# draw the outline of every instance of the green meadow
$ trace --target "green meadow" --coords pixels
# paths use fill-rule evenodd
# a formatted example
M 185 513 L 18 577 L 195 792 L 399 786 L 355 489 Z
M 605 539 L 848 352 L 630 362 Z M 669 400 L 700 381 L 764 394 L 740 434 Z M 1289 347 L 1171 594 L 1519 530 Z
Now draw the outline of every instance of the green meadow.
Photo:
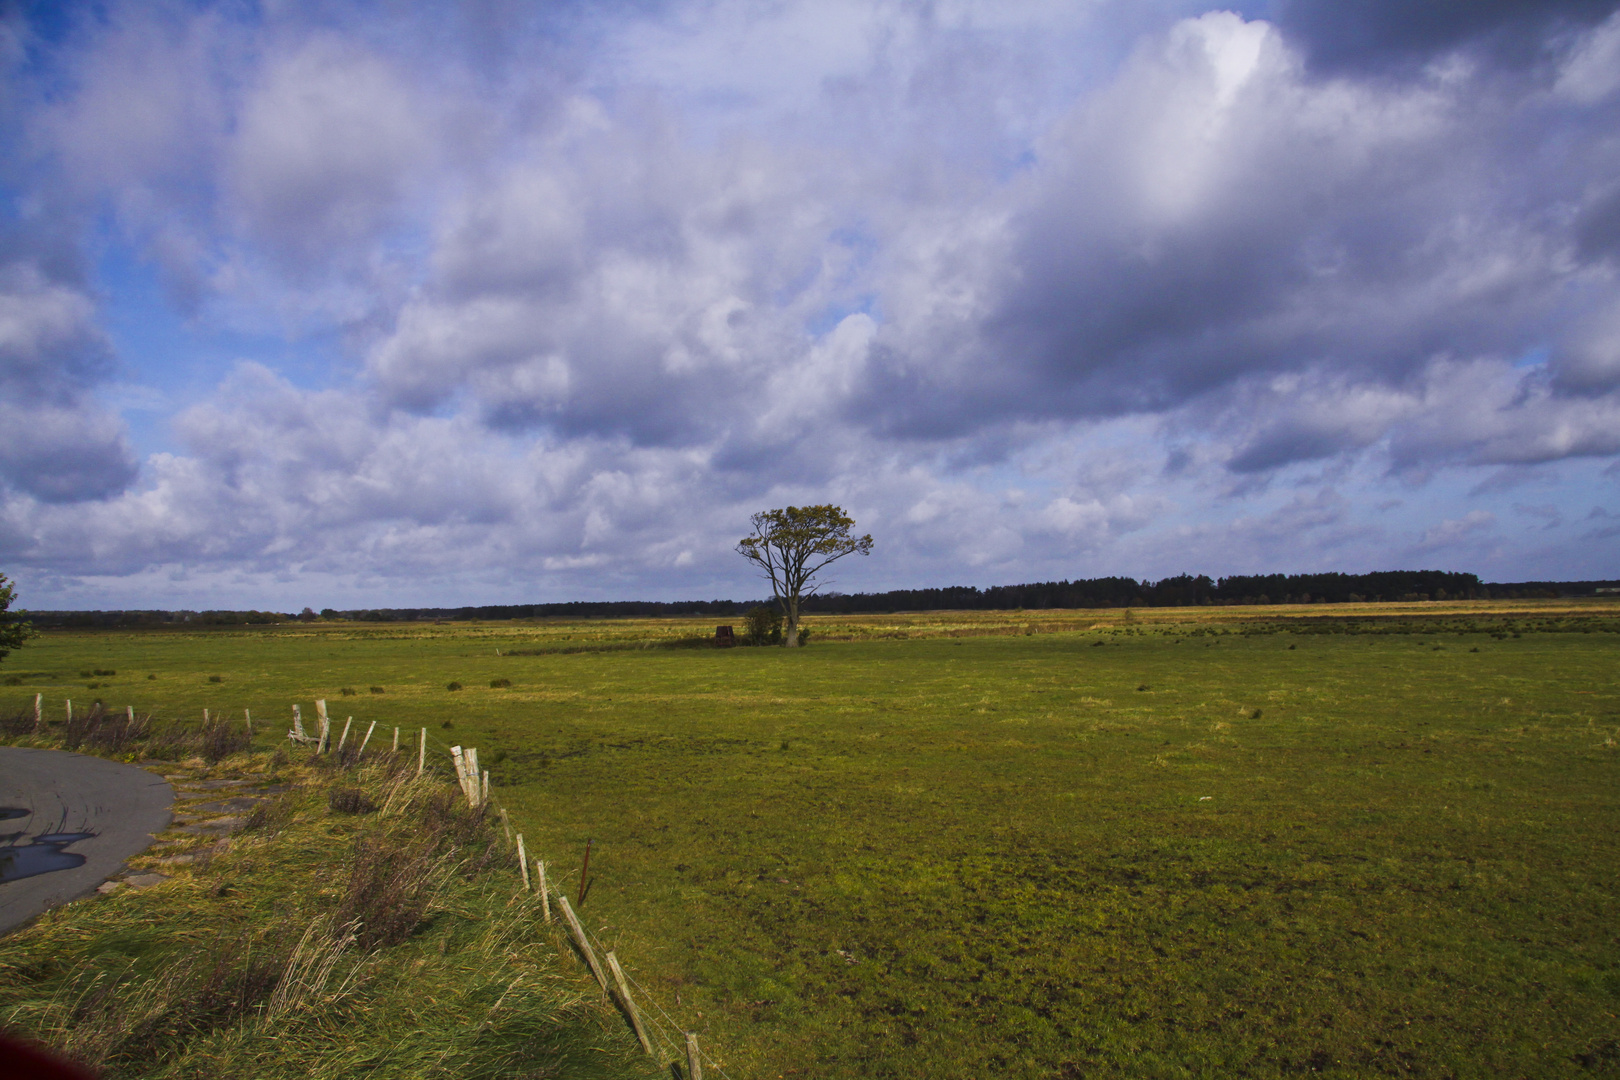
M 0 666 L 0 710 L 17 714 L 43 693 L 49 718 L 97 699 L 170 718 L 251 710 L 265 747 L 284 734 L 297 701 L 308 724 L 317 697 L 386 747 L 394 726 L 478 749 L 499 800 L 560 889 L 577 898 L 581 855 L 593 845 L 581 916 L 661 1005 L 660 1023 L 695 1031 L 730 1077 L 1278 1077 L 1310 1072 L 1421 1077 L 1590 1076 L 1620 1069 L 1620 603 L 1520 603 L 982 613 L 812 619 L 809 649 L 696 647 L 713 621 L 526 622 L 447 625 L 321 623 L 250 629 L 48 632 Z

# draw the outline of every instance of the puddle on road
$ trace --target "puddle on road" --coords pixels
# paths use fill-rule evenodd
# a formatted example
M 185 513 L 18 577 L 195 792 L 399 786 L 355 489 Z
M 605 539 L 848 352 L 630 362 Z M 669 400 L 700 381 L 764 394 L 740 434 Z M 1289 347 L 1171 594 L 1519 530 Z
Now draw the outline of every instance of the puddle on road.
M 46 834 L 36 836 L 30 844 L 0 848 L 0 883 L 76 867 L 84 864 L 86 856 L 64 850 L 70 844 L 96 836 L 89 832 Z

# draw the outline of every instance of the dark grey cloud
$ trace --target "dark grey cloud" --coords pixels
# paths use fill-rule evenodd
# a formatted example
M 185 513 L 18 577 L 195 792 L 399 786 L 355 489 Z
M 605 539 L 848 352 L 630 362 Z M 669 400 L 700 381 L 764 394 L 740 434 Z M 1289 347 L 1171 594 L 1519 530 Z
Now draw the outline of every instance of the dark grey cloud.
M 1607 274 L 1591 275 L 1576 289 L 1567 255 L 1605 219 L 1591 212 L 1572 235 L 1569 213 L 1616 163 L 1606 141 L 1589 139 L 1608 113 L 1549 99 L 1539 88 L 1474 81 L 1416 87 L 1375 80 L 1309 81 L 1287 43 L 1258 25 L 1220 13 L 1181 25 L 1054 131 L 1024 185 L 1014 187 L 1002 230 L 976 250 L 966 244 L 952 261 L 980 267 L 966 275 L 978 301 L 971 317 L 939 331 L 889 326 L 879 337 L 855 414 L 887 431 L 915 439 L 950 437 L 1010 418 L 1091 418 L 1192 409 L 1226 430 L 1243 430 L 1227 460 L 1233 472 L 1254 473 L 1367 448 L 1395 434 L 1402 469 L 1429 453 L 1437 460 L 1533 461 L 1613 452 L 1606 431 L 1617 402 L 1580 400 L 1620 384 L 1620 290 Z M 1554 382 L 1506 364 L 1535 348 L 1552 349 Z M 1447 360 L 1492 358 L 1497 376 Z M 1343 402 L 1338 408 L 1317 400 L 1329 385 Z M 954 283 L 936 269 L 931 283 L 941 293 Z M 1557 161 L 1546 171 L 1525 161 Z
M 106 498 L 125 489 L 138 471 L 121 425 L 88 397 L 90 389 L 112 371 L 111 349 L 96 320 L 95 305 L 74 282 L 54 279 L 34 261 L 15 261 L 0 267 L 0 483 L 50 503 Z
M 1581 211 L 1575 227 L 1578 251 L 1584 258 L 1592 260 L 1611 259 L 1620 265 L 1620 183 L 1615 183 L 1595 196 Z
M 1279 0 L 1275 10 L 1276 23 L 1303 49 L 1313 65 L 1329 71 L 1388 70 L 1422 64 L 1437 55 L 1464 47 L 1479 47 L 1500 62 L 1522 65 L 1544 58 L 1547 47 L 1574 32 L 1600 24 L 1619 7 L 1614 0 Z

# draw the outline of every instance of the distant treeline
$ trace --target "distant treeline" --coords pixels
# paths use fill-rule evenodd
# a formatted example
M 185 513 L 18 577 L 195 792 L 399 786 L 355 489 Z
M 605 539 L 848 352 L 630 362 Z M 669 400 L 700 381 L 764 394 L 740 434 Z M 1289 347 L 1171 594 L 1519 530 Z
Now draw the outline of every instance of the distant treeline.
M 1590 595 L 1606 582 L 1483 584 L 1475 574 L 1438 571 L 1392 571 L 1358 575 L 1335 573 L 1283 575 L 1243 575 L 1212 579 L 1206 576 L 1181 575 L 1154 582 L 1118 577 L 979 588 L 964 586 L 941 589 L 899 590 L 884 593 L 818 596 L 805 601 L 806 611 L 833 613 L 965 609 L 1021 609 L 1140 607 L 1207 605 L 1378 602 L 1574 595 Z
M 970 586 L 850 594 L 830 593 L 806 598 L 802 609 L 808 613 L 855 614 L 940 610 L 994 610 L 1425 601 L 1429 600 L 1551 598 L 1595 595 L 1600 590 L 1620 591 L 1620 581 L 1481 583 L 1476 574 L 1439 571 L 1393 571 L 1365 574 L 1238 575 L 1216 579 L 1182 574 L 1155 582 L 1116 577 L 977 588 Z M 82 628 L 125 626 L 226 626 L 324 620 L 379 622 L 434 621 L 491 621 L 515 619 L 714 616 L 737 617 L 764 601 L 714 601 L 649 602 L 627 601 L 470 606 L 453 608 L 400 608 L 305 611 L 298 613 L 247 611 L 38 611 L 18 613 L 39 627 Z

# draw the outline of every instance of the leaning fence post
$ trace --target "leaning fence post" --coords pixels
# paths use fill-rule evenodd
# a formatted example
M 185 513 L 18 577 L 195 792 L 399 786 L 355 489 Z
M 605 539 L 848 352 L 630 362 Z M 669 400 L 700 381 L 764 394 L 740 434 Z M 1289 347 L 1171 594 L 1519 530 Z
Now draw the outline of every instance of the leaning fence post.
M 325 716 L 320 717 L 320 725 L 321 731 L 318 746 L 318 752 L 322 754 L 327 753 L 330 747 L 330 724 L 329 719 Z
M 36 733 L 42 728 L 42 693 L 36 693 L 34 712 L 34 729 Z
M 531 891 L 530 877 L 527 864 L 523 835 L 519 832 L 516 838 L 517 856 L 521 871 L 525 891 Z
M 135 717 L 134 716 L 133 705 L 126 705 L 126 717 L 128 725 L 133 725 Z
M 347 719 L 341 735 L 337 750 L 340 754 L 343 749 L 352 724 L 352 715 Z
M 696 1033 L 686 1031 L 685 1035 L 687 1062 L 687 1080 L 702 1080 L 702 1072 L 701 1061 L 698 1050 Z
M 508 814 L 504 807 L 499 810 L 500 821 L 506 838 L 509 843 L 512 839 L 512 831 L 510 826 Z
M 548 887 L 546 878 L 545 861 L 536 860 L 536 868 L 539 888 L 542 904 L 543 917 L 548 924 L 552 922 Z
M 465 751 L 458 745 L 450 748 L 459 786 L 471 802 L 471 795 L 468 789 L 465 760 Z
M 420 731 L 419 753 L 417 774 L 419 778 L 423 773 L 425 766 L 425 753 L 427 732 L 427 728 L 423 727 Z
M 564 918 L 575 941 L 592 972 L 605 992 L 608 988 L 608 981 L 591 947 L 589 940 L 583 927 L 563 894 L 559 893 L 558 899 Z
M 625 1008 L 635 1032 L 645 1052 L 650 1056 L 656 1056 L 654 1048 L 643 1026 L 629 989 L 627 981 L 614 953 L 610 950 L 605 957 L 613 975 L 621 1002 Z
M 395 726 L 394 731 L 392 748 L 393 752 L 397 754 L 400 744 L 400 728 Z
M 357 752 L 357 757 L 363 753 L 376 726 L 376 720 L 372 721 L 360 746 Z

